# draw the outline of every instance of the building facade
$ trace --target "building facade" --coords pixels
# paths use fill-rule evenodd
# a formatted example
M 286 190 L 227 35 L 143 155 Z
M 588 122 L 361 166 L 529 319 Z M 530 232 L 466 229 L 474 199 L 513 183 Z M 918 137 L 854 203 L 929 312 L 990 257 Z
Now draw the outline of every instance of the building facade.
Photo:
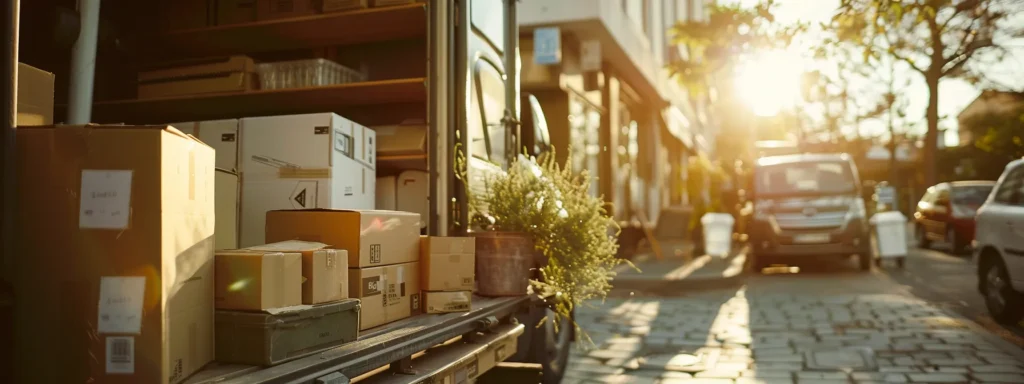
M 706 12 L 703 0 L 521 0 L 518 11 L 522 63 L 521 82 L 522 91 L 537 97 L 547 117 L 552 142 L 561 160 L 570 160 L 575 169 L 585 169 L 599 176 L 591 190 L 596 195 L 603 195 L 612 205 L 612 214 L 621 222 L 634 222 L 639 218 L 655 223 L 662 208 L 687 203 L 685 180 L 687 159 L 702 152 L 708 153 L 713 146 L 714 130 L 703 110 L 706 102 L 692 99 L 679 83 L 670 77 L 665 65 L 685 55 L 685 51 L 672 43 L 670 28 L 678 21 L 705 17 Z

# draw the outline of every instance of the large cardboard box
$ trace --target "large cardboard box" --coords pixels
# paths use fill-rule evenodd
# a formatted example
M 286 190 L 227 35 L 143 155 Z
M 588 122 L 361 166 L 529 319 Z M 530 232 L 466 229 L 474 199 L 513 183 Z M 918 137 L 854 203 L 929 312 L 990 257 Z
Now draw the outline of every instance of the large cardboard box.
M 229 250 L 216 251 L 215 304 L 217 309 L 234 310 L 251 310 L 260 311 L 270 309 L 288 307 L 302 304 L 302 255 L 298 252 L 283 252 L 278 250 L 255 247 L 251 249 Z
M 240 167 L 242 176 L 242 234 L 241 243 L 243 247 L 265 243 L 265 217 L 268 211 L 286 209 L 328 208 L 333 209 L 373 209 L 375 197 L 375 134 L 371 130 L 332 113 L 248 118 L 241 121 Z
M 215 174 L 215 210 L 216 218 L 215 249 L 219 250 L 226 249 L 238 249 L 239 205 L 239 182 L 237 174 L 218 168 Z
M 290 252 L 300 252 L 302 259 L 302 304 L 310 305 L 335 301 L 348 298 L 349 287 L 348 282 L 348 264 L 347 251 L 343 250 L 327 249 L 327 244 L 293 240 L 264 245 L 250 248 L 254 250 Z
M 422 236 L 420 249 L 421 255 L 421 265 L 423 290 L 431 291 L 472 291 L 475 283 L 475 237 L 446 237 Z
M 353 297 L 361 300 L 360 331 L 406 318 L 410 316 L 421 312 L 421 305 L 418 262 L 408 263 L 376 267 L 353 269 L 349 270 L 350 291 Z
M 459 312 L 467 312 L 471 310 L 472 291 L 453 291 L 449 292 L 427 291 L 423 291 L 423 307 L 426 313 L 431 314 L 435 314 Z
M 332 210 L 314 209 L 312 210 L 282 210 L 268 212 L 266 220 L 266 237 L 269 242 L 296 240 L 320 242 L 336 249 L 342 249 L 348 252 L 348 268 L 362 268 L 419 261 L 419 215 L 414 213 L 391 211 L 382 211 Z
M 18 79 L 16 125 L 23 126 L 31 126 L 48 125 L 53 123 L 54 105 L 54 88 L 55 78 L 53 74 L 22 63 L 18 63 Z
M 169 126 L 94 126 L 23 127 L 17 130 L 18 200 L 16 225 L 19 230 L 14 266 L 16 355 L 16 383 L 179 383 L 213 359 L 214 195 L 214 150 Z
M 239 120 L 234 119 L 173 123 L 171 125 L 183 132 L 194 136 L 215 149 L 216 153 L 216 167 L 233 172 L 239 172 L 238 161 L 238 142 Z

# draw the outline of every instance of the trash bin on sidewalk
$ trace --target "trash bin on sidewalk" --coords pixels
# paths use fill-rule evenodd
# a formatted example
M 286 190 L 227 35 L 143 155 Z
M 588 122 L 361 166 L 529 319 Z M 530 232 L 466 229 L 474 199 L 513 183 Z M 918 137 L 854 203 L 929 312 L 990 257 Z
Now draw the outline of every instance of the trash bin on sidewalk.
M 701 219 L 703 231 L 705 253 L 709 255 L 724 257 L 728 256 L 731 250 L 734 219 L 731 215 L 724 213 L 707 213 Z
M 907 229 L 907 219 L 903 214 L 898 211 L 879 212 L 872 216 L 870 220 L 872 225 L 875 227 L 877 248 L 879 260 L 876 262 L 880 265 L 883 260 L 888 259 L 895 260 L 897 264 L 901 269 L 904 265 L 908 251 L 906 227 Z

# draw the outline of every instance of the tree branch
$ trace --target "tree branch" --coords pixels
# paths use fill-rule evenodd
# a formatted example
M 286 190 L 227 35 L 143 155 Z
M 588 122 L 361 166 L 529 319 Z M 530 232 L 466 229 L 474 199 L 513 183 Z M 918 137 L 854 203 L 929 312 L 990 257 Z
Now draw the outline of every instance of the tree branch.
M 880 34 L 883 36 L 889 50 L 889 53 L 892 57 L 904 62 L 910 66 L 910 68 L 924 75 L 925 71 L 916 65 L 913 60 L 897 52 L 893 45 L 892 41 L 887 33 Z

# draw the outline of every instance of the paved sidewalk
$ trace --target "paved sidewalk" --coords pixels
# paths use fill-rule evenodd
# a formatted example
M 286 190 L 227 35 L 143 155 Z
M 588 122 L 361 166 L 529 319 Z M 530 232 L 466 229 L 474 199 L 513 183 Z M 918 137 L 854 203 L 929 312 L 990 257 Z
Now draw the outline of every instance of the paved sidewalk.
M 665 255 L 664 259 L 658 260 L 650 253 L 640 254 L 632 261 L 639 271 L 626 265 L 621 266 L 616 270 L 617 274 L 611 284 L 619 291 L 638 291 L 652 293 L 677 293 L 683 290 L 737 286 L 742 283 L 742 278 L 746 271 L 746 248 L 734 247 L 733 254 L 725 258 L 706 255 L 697 256 L 688 261 L 687 254 L 693 247 L 682 243 L 662 244 Z
M 598 307 L 577 309 L 577 319 L 598 347 L 587 350 L 575 348 L 564 383 L 704 383 L 713 384 L 784 383 L 1024 383 L 1024 351 L 986 332 L 973 323 L 916 298 L 892 294 L 830 295 L 822 292 L 788 293 L 769 292 L 753 293 L 741 289 L 712 291 L 686 297 L 610 299 Z

